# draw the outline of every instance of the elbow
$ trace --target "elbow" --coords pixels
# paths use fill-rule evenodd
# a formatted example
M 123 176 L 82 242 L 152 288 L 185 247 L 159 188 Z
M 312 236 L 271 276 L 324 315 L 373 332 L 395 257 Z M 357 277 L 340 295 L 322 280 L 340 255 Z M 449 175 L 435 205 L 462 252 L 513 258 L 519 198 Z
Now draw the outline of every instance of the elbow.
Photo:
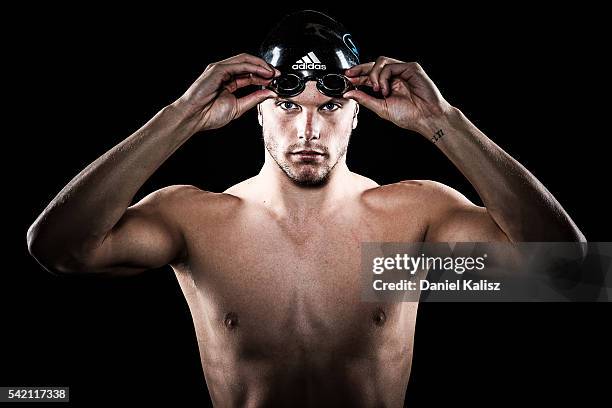
M 588 255 L 588 242 L 584 234 L 579 229 L 574 226 L 564 233 L 559 235 L 559 236 L 553 240 L 556 241 L 562 246 L 564 255 L 575 262 L 580 265 L 584 262 Z
M 53 275 L 63 277 L 78 274 L 86 270 L 86 267 L 77 262 L 67 260 L 67 258 L 61 259 L 61 257 L 54 257 L 44 256 L 34 250 L 29 249 L 29 253 L 44 270 Z
M 43 269 L 52 274 L 58 276 L 64 276 L 76 273 L 84 269 L 80 262 L 76 262 L 74 257 L 70 256 L 65 251 L 57 250 L 55 245 L 50 245 L 48 241 L 42 239 L 37 230 L 36 223 L 30 226 L 26 236 L 28 252 L 37 262 Z
M 577 236 L 576 241 L 579 248 L 580 254 L 580 261 L 583 262 L 586 258 L 588 254 L 588 242 L 584 234 L 577 228 L 576 227 Z
M 553 228 L 549 225 L 539 228 L 534 228 L 526 222 L 517 225 L 515 229 L 508 234 L 511 242 L 524 242 L 522 243 L 534 242 L 549 243 L 561 248 L 564 254 L 574 260 L 580 263 L 584 262 L 588 255 L 588 242 L 584 234 L 574 225 L 568 225 L 558 228 Z
M 567 251 L 571 254 L 573 258 L 581 263 L 585 260 L 588 254 L 588 242 L 584 234 L 580 230 L 579 228 L 573 224 L 567 226 L 566 230 L 561 234 L 557 241 L 567 243 L 568 247 Z
M 43 255 L 45 246 L 41 239 L 39 237 L 38 232 L 36 227 L 36 223 L 33 223 L 28 229 L 26 236 L 27 246 L 29 254 L 42 266 L 49 271 L 48 263 L 46 260 L 47 257 Z

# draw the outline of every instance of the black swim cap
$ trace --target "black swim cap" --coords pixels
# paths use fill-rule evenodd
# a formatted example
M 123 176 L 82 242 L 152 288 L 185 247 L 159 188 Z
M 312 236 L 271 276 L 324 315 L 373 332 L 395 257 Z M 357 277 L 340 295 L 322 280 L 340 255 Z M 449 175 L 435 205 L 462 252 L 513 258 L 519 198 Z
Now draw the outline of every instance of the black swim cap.
M 311 10 L 303 10 L 286 15 L 268 34 L 260 47 L 259 56 L 282 72 L 295 74 L 301 77 L 314 76 L 320 76 L 331 73 L 342 74 L 346 69 L 359 64 L 359 51 L 351 37 L 342 24 L 323 13 Z

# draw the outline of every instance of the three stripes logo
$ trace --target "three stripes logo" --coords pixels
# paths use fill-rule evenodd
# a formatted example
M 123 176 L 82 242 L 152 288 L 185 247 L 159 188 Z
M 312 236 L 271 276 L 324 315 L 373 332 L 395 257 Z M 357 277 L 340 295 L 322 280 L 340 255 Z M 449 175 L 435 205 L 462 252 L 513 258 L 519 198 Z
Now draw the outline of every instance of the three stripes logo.
M 292 66 L 292 70 L 304 70 L 308 69 L 321 70 L 326 70 L 326 65 L 322 64 L 315 54 L 311 51 L 300 59 L 294 64 Z

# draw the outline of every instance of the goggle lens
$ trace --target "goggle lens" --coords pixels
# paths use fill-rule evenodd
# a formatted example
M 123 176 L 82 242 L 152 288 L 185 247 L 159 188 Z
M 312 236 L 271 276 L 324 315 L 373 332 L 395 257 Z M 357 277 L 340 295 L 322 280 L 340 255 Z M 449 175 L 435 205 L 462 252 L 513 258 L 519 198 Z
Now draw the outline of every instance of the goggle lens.
M 279 77 L 274 79 L 268 87 L 280 96 L 287 97 L 295 96 L 303 91 L 308 80 L 317 80 L 317 89 L 322 93 L 329 96 L 340 97 L 346 92 L 354 87 L 347 78 L 339 74 L 328 74 L 319 78 L 312 76 L 302 78 L 294 74 L 283 74 Z

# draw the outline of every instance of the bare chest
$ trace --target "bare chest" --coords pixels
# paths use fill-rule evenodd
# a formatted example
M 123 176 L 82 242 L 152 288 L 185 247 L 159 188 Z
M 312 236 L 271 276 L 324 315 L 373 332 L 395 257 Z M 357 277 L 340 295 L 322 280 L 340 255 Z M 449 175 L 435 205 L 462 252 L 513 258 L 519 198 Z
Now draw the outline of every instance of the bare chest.
M 296 350 L 339 350 L 357 355 L 370 354 L 372 341 L 384 339 L 387 332 L 407 334 L 413 330 L 416 307 L 403 304 L 382 304 L 363 302 L 361 298 L 362 283 L 361 268 L 361 243 L 370 241 L 419 240 L 422 232 L 416 223 L 413 232 L 404 228 L 394 230 L 392 223 L 370 218 L 356 217 L 338 217 L 334 222 L 298 227 L 264 218 L 244 216 L 201 229 L 195 223 L 189 233 L 189 270 L 176 273 L 191 309 L 199 338 L 206 342 L 209 348 L 219 341 L 235 345 L 236 352 L 244 356 L 266 353 L 288 353 L 287 346 Z

